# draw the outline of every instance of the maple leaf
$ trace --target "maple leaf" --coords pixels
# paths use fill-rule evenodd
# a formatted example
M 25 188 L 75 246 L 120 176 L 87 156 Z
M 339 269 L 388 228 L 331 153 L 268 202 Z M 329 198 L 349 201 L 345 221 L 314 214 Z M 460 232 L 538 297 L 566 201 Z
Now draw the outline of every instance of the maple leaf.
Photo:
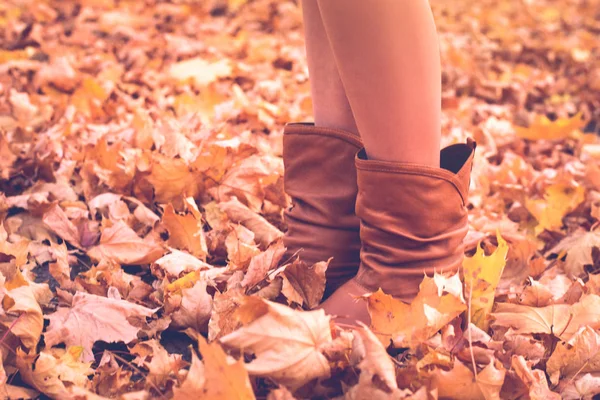
M 500 391 L 504 382 L 506 371 L 501 363 L 492 361 L 482 370 L 475 376 L 472 370 L 457 359 L 455 359 L 452 370 L 446 371 L 438 368 L 432 372 L 433 377 L 433 381 L 437 387 L 440 398 L 446 398 L 470 400 L 477 400 L 481 399 L 490 400 L 500 400 Z
M 331 260 L 318 262 L 311 266 L 296 258 L 292 264 L 287 265 L 282 273 L 283 283 L 281 291 L 288 299 L 301 305 L 303 304 L 310 309 L 315 308 L 322 299 L 325 289 L 326 280 L 325 276 L 328 265 Z
M 30 349 L 35 347 L 40 339 L 43 328 L 43 314 L 38 299 L 41 296 L 52 298 L 52 294 L 44 293 L 36 293 L 36 288 L 23 277 L 18 269 L 14 276 L 4 284 L 4 277 L 0 273 L 0 294 L 3 294 L 2 301 L 2 308 L 0 314 L 0 323 L 10 330 L 12 333 L 20 339 L 24 346 Z M 48 285 L 45 285 L 39 289 L 49 293 Z
M 464 285 L 466 296 L 470 302 L 470 310 L 472 322 L 481 329 L 486 330 L 489 324 L 487 317 L 491 311 L 494 303 L 495 292 L 506 264 L 506 258 L 509 250 L 508 245 L 498 231 L 497 235 L 498 247 L 491 256 L 486 257 L 482 248 L 479 244 L 475 255 L 469 258 L 465 257 L 463 261 L 464 279 Z
M 234 316 L 243 301 L 244 295 L 244 290 L 240 287 L 236 288 L 230 289 L 223 293 L 216 292 L 213 299 L 213 305 L 211 315 L 208 326 L 208 339 L 211 341 L 226 335 L 232 332 L 241 326 L 241 323 Z
M 208 250 L 207 249 L 206 240 L 204 235 L 201 217 L 200 215 L 196 216 L 191 213 L 184 215 L 176 214 L 172 204 L 168 204 L 162 217 L 161 223 L 165 226 L 169 233 L 169 237 L 168 244 L 181 250 L 188 250 L 191 254 L 205 262 Z
M 570 118 L 559 118 L 554 121 L 552 121 L 544 115 L 536 115 L 533 123 L 527 128 L 519 127 L 515 127 L 518 136 L 525 139 L 535 140 L 544 139 L 548 140 L 565 139 L 571 136 L 585 126 L 585 121 L 582 120 L 581 113 L 579 113 Z
M 225 345 L 239 348 L 246 352 L 253 352 L 256 358 L 246 365 L 246 369 L 253 375 L 267 376 L 293 389 L 298 388 L 316 378 L 324 378 L 330 376 L 330 367 L 321 350 L 324 346 L 332 341 L 329 323 L 330 317 L 322 310 L 318 310 L 305 312 L 293 310 L 285 306 L 255 297 L 246 297 L 236 313 L 243 321 L 252 320 L 241 328 L 221 338 L 220 341 Z
M 138 264 L 151 263 L 161 257 L 164 252 L 162 245 L 150 234 L 143 239 L 136 234 L 125 222 L 120 220 L 115 222 L 110 226 L 103 229 L 99 244 L 89 249 L 87 253 L 92 259 L 99 260 L 106 259 L 113 260 L 121 264 Z
M 170 249 L 170 253 L 154 261 L 153 267 L 158 267 L 167 274 L 173 277 L 179 277 L 182 273 L 203 270 L 207 270 L 212 268 L 212 266 L 185 252 L 175 249 Z
M 147 179 L 154 188 L 157 203 L 166 203 L 180 201 L 182 194 L 186 197 L 197 197 L 199 190 L 198 183 L 198 179 L 185 160 L 177 158 L 170 158 L 153 152 L 150 174 Z
M 93 361 L 92 347 L 95 341 L 100 340 L 107 342 L 114 342 L 121 341 L 128 343 L 136 339 L 139 329 L 131 324 L 128 319 L 134 317 L 150 317 L 157 309 L 151 309 L 120 299 L 117 289 L 111 288 L 109 292 L 109 297 L 103 297 L 81 292 L 76 293 L 73 297 L 71 308 L 62 307 L 45 318 L 50 319 L 50 324 L 44 335 L 46 345 L 50 347 L 63 342 L 68 346 L 83 346 L 83 361 Z
M 545 229 L 551 231 L 558 231 L 562 226 L 562 220 L 566 214 L 574 210 L 580 204 L 585 200 L 585 190 L 583 186 L 575 183 L 557 183 L 547 187 L 544 192 L 543 199 L 526 199 L 525 205 L 528 210 L 539 222 L 535 229 L 537 234 L 541 233 Z
M 191 288 L 183 289 L 179 308 L 171 314 L 172 321 L 174 326 L 180 329 L 190 327 L 199 332 L 205 331 L 212 312 L 213 299 L 206 291 L 207 286 L 206 281 L 198 281 Z
M 560 388 L 561 400 L 594 399 L 600 391 L 600 377 L 595 374 L 587 373 L 575 380 L 568 381 L 566 385 L 562 385 Z
M 139 365 L 143 365 L 148 371 L 147 379 L 156 386 L 161 387 L 166 383 L 170 376 L 180 370 L 185 364 L 181 355 L 176 354 L 170 355 L 157 340 L 150 340 L 138 343 L 129 351 L 139 356 L 133 361 Z
M 600 371 L 600 335 L 593 329 L 588 326 L 584 326 L 567 342 L 559 343 L 547 362 L 546 368 L 551 381 L 554 385 L 558 384 L 560 379 L 570 379 L 581 373 Z
M 357 366 L 360 370 L 360 372 L 358 384 L 350 388 L 345 394 L 345 398 L 350 399 L 363 399 L 392 398 L 396 399 L 407 398 L 413 393 L 408 390 L 399 390 L 395 372 L 395 367 L 391 359 L 383 346 L 376 336 L 362 323 L 362 327 L 354 330 L 355 335 L 353 342 L 353 356 L 361 360 Z M 373 383 L 379 379 L 383 384 L 381 388 Z
M 420 286 L 419 292 L 411 304 L 409 305 L 386 294 L 380 289 L 376 292 L 367 296 L 368 308 L 371 319 L 371 328 L 386 347 L 392 339 L 396 347 L 410 347 L 416 344 L 427 340 L 443 327 L 467 308 L 462 293 L 462 284 L 457 273 L 448 278 L 436 273 L 433 278 L 425 277 Z
M 573 305 L 559 304 L 542 307 L 533 307 L 504 303 L 498 303 L 495 312 L 491 314 L 495 320 L 493 324 L 512 328 L 512 332 L 517 334 L 526 333 L 539 333 L 552 334 L 565 340 L 569 339 L 583 326 L 588 325 L 595 329 L 600 328 L 600 296 L 591 294 L 582 296 L 581 300 Z
M 79 346 L 74 346 L 67 349 L 51 349 L 47 351 L 43 351 L 38 354 L 34 352 L 27 354 L 21 348 L 17 349 L 16 354 L 17 358 L 16 362 L 21 376 L 24 381 L 41 392 L 53 398 L 65 398 L 67 395 L 67 388 L 72 385 L 79 386 L 86 386 L 88 382 L 88 375 L 92 375 L 95 372 L 90 368 L 92 363 L 79 361 L 83 352 L 83 348 Z
M 250 288 L 266 278 L 267 273 L 271 270 L 277 267 L 286 250 L 281 240 L 272 245 L 265 251 L 253 257 L 250 262 L 248 269 L 241 283 L 242 287 Z
M 202 363 L 193 352 L 192 355 L 192 364 L 185 380 L 180 387 L 174 388 L 174 400 L 196 399 L 207 400 L 229 399 L 236 400 L 255 400 L 248 374 L 241 359 L 234 362 L 229 361 L 226 354 L 218 343 L 207 343 L 203 337 L 198 334 L 197 338 L 200 352 L 203 358 Z
M 585 273 L 584 267 L 587 265 L 593 265 L 592 249 L 600 247 L 600 232 L 595 230 L 588 232 L 580 230 L 566 237 L 554 247 L 546 253 L 549 254 L 553 253 L 561 256 L 566 253 L 565 263 L 564 267 L 566 272 L 574 276 L 580 276 Z
M 0 223 L 0 253 L 3 254 L 14 257 L 16 266 L 19 267 L 25 264 L 27 261 L 29 241 L 25 240 L 21 240 L 15 243 L 8 242 L 8 234 L 4 226 L 4 223 Z
M 517 375 L 529 390 L 529 396 L 531 400 L 560 400 L 561 396 L 557 393 L 554 392 L 549 389 L 545 374 L 540 370 L 532 370 L 523 356 L 513 356 L 511 363 L 511 367 L 515 371 Z

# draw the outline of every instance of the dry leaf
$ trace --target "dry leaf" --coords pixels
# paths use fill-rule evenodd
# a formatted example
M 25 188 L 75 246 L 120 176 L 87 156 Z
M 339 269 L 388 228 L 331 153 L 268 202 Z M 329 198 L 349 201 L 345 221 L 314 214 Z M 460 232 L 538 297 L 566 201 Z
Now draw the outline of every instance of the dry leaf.
M 508 252 L 508 245 L 498 231 L 497 235 L 498 247 L 491 256 L 486 257 L 482 247 L 478 246 L 476 254 L 472 257 L 463 259 L 464 280 L 465 296 L 470 303 L 470 308 L 471 320 L 475 325 L 484 330 L 487 330 L 489 323 L 487 318 L 492 309 L 496 290 L 506 263 L 506 259 Z
M 567 343 L 559 343 L 547 362 L 546 368 L 550 377 L 550 381 L 555 385 L 559 384 L 560 379 L 572 379 L 574 376 L 588 372 L 595 372 L 600 371 L 600 335 L 588 326 L 583 326 Z
M 500 363 L 495 364 L 493 361 L 482 370 L 478 372 L 477 377 L 473 374 L 472 369 L 455 359 L 453 367 L 449 372 L 441 369 L 436 369 L 433 373 L 433 381 L 438 389 L 438 395 L 442 398 L 472 400 L 500 400 L 500 391 L 504 382 L 506 371 Z
M 264 279 L 265 279 L 269 271 L 277 267 L 286 250 L 281 240 L 272 245 L 265 251 L 253 257 L 250 262 L 248 269 L 241 283 L 242 287 L 251 288 Z
M 103 229 L 99 245 L 90 248 L 87 253 L 91 258 L 99 261 L 103 259 L 112 260 L 121 264 L 139 264 L 152 263 L 163 255 L 165 249 L 151 235 L 147 235 L 144 239 L 140 238 L 133 230 L 122 221 L 117 221 L 111 226 Z
M 121 341 L 128 343 L 137 338 L 138 328 L 132 325 L 128 319 L 134 317 L 149 317 L 156 311 L 113 297 L 102 297 L 81 292 L 77 292 L 74 297 L 70 308 L 61 307 L 54 313 L 49 315 L 50 324 L 44 336 L 47 346 L 53 346 L 60 343 L 64 343 L 68 346 L 82 346 L 84 350 L 83 357 L 84 362 L 93 360 L 92 347 L 95 341 L 100 340 L 107 342 L 114 342 Z M 118 297 L 118 292 L 114 289 L 113 295 Z
M 417 296 L 410 305 L 383 293 L 381 289 L 367 297 L 369 312 L 371 319 L 371 328 L 386 347 L 391 339 L 396 347 L 410 347 L 425 341 L 431 337 L 445 325 L 465 310 L 466 306 L 462 293 L 462 285 L 458 273 L 449 278 L 436 274 L 433 278 L 425 277 L 420 286 L 420 290 Z
M 250 374 L 261 376 L 268 376 L 293 389 L 297 388 L 316 378 L 327 378 L 330 373 L 330 367 L 322 352 L 322 348 L 332 340 L 328 317 L 323 310 L 305 312 L 293 310 L 285 306 L 260 299 L 256 297 L 247 297 L 237 311 L 238 315 L 244 315 L 243 319 L 254 319 L 250 323 L 220 339 L 223 344 L 241 349 L 254 354 L 256 358 L 245 366 Z M 260 315 L 261 310 L 265 312 Z
M 238 200 L 235 197 L 228 201 L 220 203 L 219 206 L 228 216 L 234 223 L 240 223 L 250 230 L 255 233 L 257 239 L 262 245 L 266 247 L 276 240 L 282 237 L 283 233 L 276 228 L 261 216 L 252 211 Z
M 23 380 L 41 392 L 53 398 L 65 398 L 67 395 L 67 388 L 72 385 L 79 386 L 86 386 L 88 383 L 88 375 L 92 375 L 91 362 L 84 362 L 80 361 L 84 349 L 78 345 L 67 349 L 52 349 L 49 351 L 43 351 L 38 354 L 32 353 L 28 354 L 17 348 L 17 364 L 20 373 Z
M 281 276 L 283 277 L 283 286 L 281 291 L 288 299 L 301 305 L 303 304 L 310 309 L 317 307 L 322 299 L 325 289 L 326 280 L 325 276 L 328 265 L 331 260 L 318 262 L 311 266 L 300 260 L 296 259 L 290 264 L 286 266 Z

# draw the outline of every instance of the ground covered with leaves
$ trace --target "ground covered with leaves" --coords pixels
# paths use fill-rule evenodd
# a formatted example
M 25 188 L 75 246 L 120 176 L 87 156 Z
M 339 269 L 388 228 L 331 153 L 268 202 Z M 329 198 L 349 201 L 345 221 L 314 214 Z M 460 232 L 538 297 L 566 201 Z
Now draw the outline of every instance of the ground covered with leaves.
M 600 1 L 592 0 L 432 1 L 440 36 L 443 65 L 443 145 L 474 137 L 478 143 L 471 190 L 467 256 L 460 274 L 424 278 L 419 296 L 409 306 L 378 292 L 369 297 L 373 326 L 338 326 L 321 311 L 311 311 L 323 296 L 326 262 L 310 265 L 282 258 L 283 210 L 290 205 L 282 184 L 281 134 L 283 123 L 310 120 L 311 108 L 300 11 L 295 1 L 243 0 L 189 2 L 98 0 L 4 0 L 0 6 L 0 394 L 6 398 L 105 399 L 254 399 L 332 398 L 365 399 L 587 399 L 600 392 L 600 149 L 597 135 L 600 125 Z

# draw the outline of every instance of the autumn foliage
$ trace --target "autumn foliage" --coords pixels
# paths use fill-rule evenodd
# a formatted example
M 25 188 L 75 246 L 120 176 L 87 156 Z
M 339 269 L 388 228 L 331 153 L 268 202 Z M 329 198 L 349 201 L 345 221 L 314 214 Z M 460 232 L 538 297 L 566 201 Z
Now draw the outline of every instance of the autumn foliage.
M 282 183 L 281 134 L 283 124 L 312 118 L 300 12 L 296 1 L 263 0 L 149 1 L 105 0 L 4 0 L 0 8 L 0 397 L 13 399 L 45 396 L 58 399 L 255 399 L 331 398 L 364 399 L 589 399 L 600 392 L 600 144 L 596 135 L 600 123 L 599 0 L 432 1 L 439 32 L 443 66 L 443 145 L 474 137 L 478 143 L 470 195 L 467 257 L 459 274 L 424 277 L 418 297 L 408 305 L 379 291 L 356 301 L 367 301 L 372 318 L 371 327 L 336 324 L 317 307 L 323 294 L 328 260 L 309 266 L 297 258 L 283 259 L 283 210 L 290 205 Z

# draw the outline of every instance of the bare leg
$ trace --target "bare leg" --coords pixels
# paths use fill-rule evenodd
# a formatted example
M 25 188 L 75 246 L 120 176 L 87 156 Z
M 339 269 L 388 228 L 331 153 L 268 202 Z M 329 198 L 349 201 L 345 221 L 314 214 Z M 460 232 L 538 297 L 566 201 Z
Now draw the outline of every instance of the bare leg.
M 319 9 L 344 87 L 369 158 L 379 160 L 416 163 L 439 167 L 441 96 L 441 72 L 438 39 L 432 14 L 427 0 L 318 0 Z
M 358 134 L 354 117 L 338 72 L 334 57 L 325 31 L 318 7 L 317 0 L 303 0 L 302 4 L 307 58 L 310 79 L 315 125 L 323 127 L 337 128 Z

